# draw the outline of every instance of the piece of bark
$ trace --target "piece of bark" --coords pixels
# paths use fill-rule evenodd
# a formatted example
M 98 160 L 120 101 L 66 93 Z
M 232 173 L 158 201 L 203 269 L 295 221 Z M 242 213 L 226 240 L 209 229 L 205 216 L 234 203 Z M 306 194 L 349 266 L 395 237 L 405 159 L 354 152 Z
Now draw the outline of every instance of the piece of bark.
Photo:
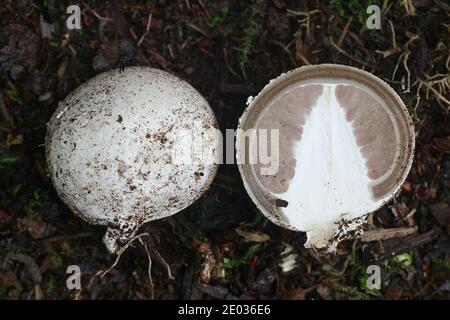
M 399 254 L 403 253 L 412 249 L 416 247 L 419 247 L 434 240 L 440 234 L 439 228 L 434 228 L 423 234 L 419 234 L 408 236 L 403 238 L 399 241 L 395 239 L 391 239 L 385 242 L 384 243 L 384 254 L 380 258 L 381 260 L 386 259 Z
M 366 231 L 360 236 L 363 242 L 369 242 L 374 241 L 385 240 L 393 238 L 399 238 L 408 236 L 413 234 L 417 232 L 417 227 L 400 227 L 398 228 L 382 229 L 378 229 Z
M 31 257 L 25 254 L 22 254 L 18 253 L 20 254 L 15 254 L 10 257 L 10 260 L 12 260 L 23 264 L 25 267 L 30 277 L 34 284 L 40 284 L 42 281 L 42 277 L 39 266 L 37 264 L 35 260 Z

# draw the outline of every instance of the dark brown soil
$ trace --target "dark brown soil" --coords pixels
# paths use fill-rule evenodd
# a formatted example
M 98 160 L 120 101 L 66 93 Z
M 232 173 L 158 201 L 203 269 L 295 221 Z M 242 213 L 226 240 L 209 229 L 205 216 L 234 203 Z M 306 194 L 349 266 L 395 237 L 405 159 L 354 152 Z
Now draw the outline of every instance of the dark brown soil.
M 412 1 L 412 8 L 403 6 L 409 1 L 387 1 L 383 11 L 381 31 L 365 29 L 365 2 L 349 7 L 346 1 L 290 1 L 286 0 L 216 1 L 197 0 L 173 1 L 120 1 L 106 6 L 97 1 L 85 1 L 82 6 L 82 31 L 69 31 L 65 26 L 67 1 L 49 1 L 44 5 L 37 1 L 1 1 L 0 18 L 0 299 L 150 299 L 229 299 L 446 299 L 450 298 L 450 118 L 450 51 L 449 4 L 444 0 Z M 365 69 L 387 81 L 402 97 L 413 116 L 416 128 L 416 155 L 412 170 L 398 198 L 374 214 L 368 227 L 374 240 L 363 238 L 342 243 L 336 256 L 320 255 L 303 247 L 305 234 L 281 229 L 269 222 L 257 211 L 244 190 L 237 168 L 231 164 L 222 166 L 212 188 L 196 203 L 176 216 L 147 224 L 140 230 L 150 235 L 143 238 L 152 259 L 153 291 L 147 274 L 148 260 L 145 248 L 138 240 L 122 256 L 117 266 L 104 277 L 99 274 L 113 264 L 115 258 L 108 254 L 101 240 L 106 229 L 85 224 L 60 201 L 47 177 L 43 144 L 47 122 L 60 100 L 80 84 L 102 71 L 134 65 L 147 65 L 172 72 L 190 83 L 204 95 L 216 113 L 221 128 L 235 128 L 248 96 L 257 94 L 269 80 L 303 64 L 340 63 Z M 78 265 L 82 272 L 82 290 L 69 290 L 66 285 L 68 265 Z M 369 290 L 366 285 L 368 265 L 379 265 L 382 270 L 381 290 Z M 285 273 L 281 267 L 289 259 L 296 260 L 292 270 Z M 386 239 L 385 229 L 400 228 L 395 238 Z

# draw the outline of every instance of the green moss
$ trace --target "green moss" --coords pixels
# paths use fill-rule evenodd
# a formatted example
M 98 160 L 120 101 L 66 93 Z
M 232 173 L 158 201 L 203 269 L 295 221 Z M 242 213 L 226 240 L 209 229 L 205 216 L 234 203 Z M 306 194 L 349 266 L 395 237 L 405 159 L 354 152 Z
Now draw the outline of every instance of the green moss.
M 267 0 L 252 0 L 248 2 L 241 2 L 239 6 L 238 12 L 231 12 L 229 7 L 222 8 L 219 14 L 212 17 L 209 24 L 211 28 L 215 28 L 219 29 L 221 35 L 225 41 L 230 41 L 232 36 L 240 39 L 240 45 L 236 48 L 239 52 L 239 65 L 243 73 L 249 60 L 249 55 L 252 53 L 255 41 L 261 32 L 262 18 L 262 12 L 260 9 Z
M 367 286 L 367 282 L 370 274 L 364 273 L 359 277 L 359 285 L 361 292 L 363 292 L 365 296 L 380 297 L 381 295 L 381 291 L 378 289 L 369 289 Z
M 263 214 L 260 213 L 256 214 L 254 221 L 243 223 L 242 226 L 246 228 L 251 228 L 260 226 L 264 228 L 265 227 L 267 226 L 269 221 L 268 220 Z
M 39 189 L 35 189 L 30 200 L 25 207 L 24 210 L 27 216 L 34 218 L 38 217 L 45 201 L 46 195 Z
M 7 90 L 5 93 L 13 102 L 20 106 L 23 105 L 23 99 L 20 93 L 17 89 L 13 90 Z
M 219 14 L 211 18 L 209 25 L 212 28 L 216 28 L 221 27 L 222 29 L 222 34 L 225 39 L 228 39 L 229 35 L 235 30 L 234 22 L 230 14 L 229 8 L 227 6 L 223 8 L 222 8 Z
M 345 294 L 345 298 L 350 297 L 362 299 L 368 299 L 369 297 L 370 296 L 363 292 L 362 292 L 356 288 L 353 287 L 340 285 L 336 285 L 336 289 L 342 293 Z
M 237 268 L 249 262 L 254 255 L 255 255 L 258 250 L 260 246 L 260 244 L 256 244 L 249 246 L 249 247 L 242 257 L 234 258 L 223 258 L 221 265 L 221 269 L 224 270 L 228 270 L 232 269 Z
M 445 269 L 450 270 L 450 262 L 448 261 L 442 260 L 438 260 L 438 261 L 434 263 L 435 267 L 437 268 L 441 268 Z
M 329 0 L 329 5 L 338 15 L 342 20 L 348 20 L 352 15 L 355 21 L 364 26 L 366 21 L 367 17 L 367 7 L 373 4 L 376 4 L 374 0 Z
M 9 156 L 0 156 L 0 169 L 3 169 L 7 167 L 11 164 L 17 161 L 18 159 L 17 157 Z
M 50 277 L 49 282 L 48 280 L 47 285 L 45 289 L 45 293 L 48 295 L 51 295 L 57 292 L 53 277 Z
M 56 252 L 52 250 L 52 251 L 49 252 L 51 257 L 53 266 L 56 268 L 61 268 L 63 265 L 63 259 L 61 255 L 60 255 Z

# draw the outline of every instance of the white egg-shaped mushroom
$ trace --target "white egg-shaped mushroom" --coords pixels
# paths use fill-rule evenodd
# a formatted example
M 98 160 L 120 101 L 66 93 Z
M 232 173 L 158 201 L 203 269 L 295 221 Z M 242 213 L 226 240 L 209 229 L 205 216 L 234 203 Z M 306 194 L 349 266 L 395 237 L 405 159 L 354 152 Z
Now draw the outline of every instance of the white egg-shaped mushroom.
M 347 66 L 325 64 L 300 68 L 284 74 L 270 82 L 255 99 L 249 99 L 249 105 L 240 120 L 236 144 L 238 165 L 247 191 L 260 210 L 273 222 L 286 228 L 307 232 L 307 247 L 325 248 L 329 251 L 334 251 L 338 242 L 360 230 L 368 214 L 375 211 L 397 194 L 408 173 L 413 159 L 414 145 L 414 129 L 406 107 L 395 91 L 379 78 L 367 72 Z
M 221 148 L 216 119 L 208 103 L 192 86 L 167 72 L 147 67 L 130 67 L 121 71 L 113 70 L 97 75 L 79 87 L 61 102 L 48 124 L 46 140 L 46 154 L 49 175 L 60 198 L 78 215 L 89 223 L 109 226 L 104 241 L 109 251 L 115 252 L 134 235 L 140 225 L 146 222 L 166 217 L 176 213 L 190 205 L 208 189 L 216 173 Z

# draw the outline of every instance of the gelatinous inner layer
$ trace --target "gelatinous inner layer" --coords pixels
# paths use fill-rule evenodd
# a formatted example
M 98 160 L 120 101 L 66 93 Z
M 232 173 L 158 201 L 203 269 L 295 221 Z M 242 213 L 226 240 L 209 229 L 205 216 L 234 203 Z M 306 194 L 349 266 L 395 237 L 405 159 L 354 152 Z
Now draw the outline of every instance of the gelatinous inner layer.
M 356 84 L 308 84 L 289 88 L 271 100 L 257 123 L 257 128 L 266 129 L 279 129 L 280 142 L 279 147 L 279 169 L 276 175 L 261 175 L 261 164 L 253 165 L 254 173 L 266 191 L 288 203 L 283 211 L 288 223 L 304 231 L 328 221 L 335 221 L 344 218 L 349 219 L 358 217 L 377 208 L 384 199 L 373 189 L 390 174 L 397 152 L 397 131 L 388 109 L 367 89 Z

